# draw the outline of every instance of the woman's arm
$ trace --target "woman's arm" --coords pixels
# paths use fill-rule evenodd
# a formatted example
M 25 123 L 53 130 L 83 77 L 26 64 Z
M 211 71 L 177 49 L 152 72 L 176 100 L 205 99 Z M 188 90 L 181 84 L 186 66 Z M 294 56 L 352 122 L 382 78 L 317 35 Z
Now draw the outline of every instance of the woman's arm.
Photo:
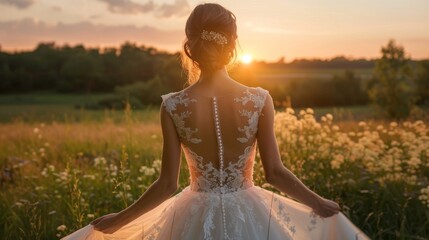
M 161 106 L 160 114 L 163 138 L 163 147 L 161 172 L 159 177 L 145 192 L 139 199 L 127 208 L 116 214 L 107 215 L 92 222 L 95 226 L 95 229 L 108 233 L 112 233 L 121 227 L 154 208 L 170 197 L 177 190 L 178 184 L 178 178 L 180 169 L 181 153 L 181 147 L 180 140 L 177 134 L 173 121 L 162 105 Z
M 267 182 L 275 187 L 282 192 L 312 208 L 319 215 L 323 217 L 328 217 L 339 212 L 339 207 L 337 203 L 323 198 L 318 195 L 306 187 L 292 172 L 285 168 L 281 160 L 278 147 L 275 136 L 274 129 L 274 117 L 275 113 L 272 99 L 270 95 L 268 95 L 258 124 L 257 140 L 260 154 Z

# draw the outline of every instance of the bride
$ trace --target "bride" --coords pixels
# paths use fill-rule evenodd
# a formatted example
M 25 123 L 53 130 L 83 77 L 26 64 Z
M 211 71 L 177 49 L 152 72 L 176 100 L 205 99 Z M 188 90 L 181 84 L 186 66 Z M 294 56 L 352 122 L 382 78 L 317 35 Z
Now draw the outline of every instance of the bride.
M 64 239 L 230 239 L 260 240 L 265 239 L 365 239 L 369 238 L 343 215 L 338 204 L 322 197 L 311 191 L 292 173 L 282 164 L 273 129 L 274 113 L 273 100 L 267 91 L 259 87 L 254 88 L 245 86 L 230 78 L 225 67 L 234 57 L 237 37 L 236 19 L 234 14 L 218 4 L 201 4 L 196 7 L 187 20 L 183 59 L 190 78 L 197 76 L 197 82 L 181 91 L 163 95 L 160 113 L 163 138 L 162 168 L 160 176 L 135 203 L 118 213 L 113 213 L 100 217 L 85 227 L 65 237 Z M 298 202 L 253 185 L 253 168 L 256 149 L 258 147 L 267 182 Z M 185 154 L 191 177 L 191 184 L 178 194 L 172 197 L 177 190 L 182 149 Z

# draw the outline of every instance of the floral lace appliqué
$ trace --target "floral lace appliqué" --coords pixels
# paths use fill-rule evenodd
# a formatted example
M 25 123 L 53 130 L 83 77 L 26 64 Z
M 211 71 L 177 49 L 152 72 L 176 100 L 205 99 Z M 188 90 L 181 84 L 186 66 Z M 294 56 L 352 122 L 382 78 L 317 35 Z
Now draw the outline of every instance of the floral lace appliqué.
M 254 110 L 240 110 L 240 115 L 244 117 L 248 118 L 247 125 L 241 128 L 237 129 L 245 135 L 236 139 L 242 143 L 246 143 L 255 135 L 257 131 L 257 127 L 260 114 L 265 102 L 266 96 L 266 91 L 260 88 L 256 88 L 259 90 L 258 93 L 253 93 L 247 89 L 244 96 L 235 98 L 235 102 L 241 103 L 244 107 L 247 103 L 252 102 Z
M 192 113 L 191 111 L 187 111 L 179 113 L 176 113 L 177 105 L 184 105 L 186 108 L 190 104 L 196 102 L 196 99 L 189 98 L 186 93 L 182 91 L 178 94 L 171 97 L 172 93 L 162 96 L 164 103 L 165 108 L 172 118 L 176 126 L 179 135 L 182 139 L 186 139 L 189 142 L 196 144 L 201 142 L 202 140 L 192 135 L 198 132 L 198 128 L 192 129 L 190 127 L 186 127 L 185 120 L 187 118 L 189 118 Z
M 243 174 L 244 169 L 248 167 L 247 164 L 252 164 L 253 162 L 249 158 L 254 151 L 256 145 L 254 144 L 249 146 L 244 150 L 243 154 L 238 157 L 238 161 L 234 162 L 229 162 L 227 166 L 224 170 L 223 181 L 225 183 L 221 190 L 219 185 L 220 175 L 220 171 L 214 167 L 211 162 L 204 162 L 203 158 L 188 148 L 185 147 L 189 155 L 188 163 L 191 174 L 195 174 L 195 180 L 191 184 L 192 190 L 202 192 L 216 192 L 220 193 L 222 191 L 225 193 L 232 192 L 252 186 L 253 186 L 253 181 L 251 177 L 245 176 Z
M 290 213 L 287 211 L 286 206 L 285 204 L 275 197 L 274 198 L 274 204 L 276 204 L 277 205 L 276 210 L 276 216 L 278 220 L 279 218 L 279 223 L 286 229 L 290 232 L 291 236 L 292 236 L 296 233 L 296 229 L 295 225 L 292 225 L 293 222 L 290 216 Z

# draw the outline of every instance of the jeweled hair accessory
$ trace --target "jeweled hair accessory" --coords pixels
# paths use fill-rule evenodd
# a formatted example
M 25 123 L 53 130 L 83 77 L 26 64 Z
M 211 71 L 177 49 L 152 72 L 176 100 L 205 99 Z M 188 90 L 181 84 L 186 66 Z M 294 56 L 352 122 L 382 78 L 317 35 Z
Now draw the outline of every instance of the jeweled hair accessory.
M 228 43 L 227 38 L 222 34 L 214 31 L 210 31 L 210 32 L 206 30 L 203 30 L 201 34 L 201 39 L 209 41 L 214 41 L 218 44 L 220 45 L 224 45 Z

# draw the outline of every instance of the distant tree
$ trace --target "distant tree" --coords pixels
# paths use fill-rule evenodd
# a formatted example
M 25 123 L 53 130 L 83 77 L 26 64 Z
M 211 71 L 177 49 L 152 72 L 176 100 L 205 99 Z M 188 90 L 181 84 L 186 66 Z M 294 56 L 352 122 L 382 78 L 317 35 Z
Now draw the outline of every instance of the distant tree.
M 389 117 L 396 118 L 403 118 L 408 116 L 411 108 L 415 100 L 412 95 L 413 91 L 413 84 L 411 76 L 411 72 L 409 63 L 409 59 L 405 54 L 404 48 L 396 44 L 394 40 L 390 40 L 387 45 L 381 49 L 382 57 L 377 61 L 374 69 L 372 78 L 367 83 L 366 87 L 370 100 L 384 111 Z
M 341 75 L 334 75 L 331 81 L 330 80 L 330 85 L 333 85 L 333 92 L 331 97 L 333 101 L 331 105 L 360 105 L 368 103 L 368 99 L 362 85 L 362 79 L 355 74 L 352 70 L 348 69 Z
M 72 58 L 63 65 L 61 69 L 61 74 L 63 77 L 63 81 L 59 83 L 58 89 L 64 91 L 71 90 L 79 92 L 86 92 L 88 93 L 94 90 L 97 82 L 102 81 L 103 77 L 102 72 L 102 67 L 99 63 L 94 57 L 84 51 L 82 54 L 75 54 Z M 69 87 L 72 89 L 65 89 L 65 87 Z
M 429 61 L 423 61 L 418 64 L 415 78 L 414 78 L 416 86 L 416 88 L 417 104 L 422 105 L 429 105 Z

